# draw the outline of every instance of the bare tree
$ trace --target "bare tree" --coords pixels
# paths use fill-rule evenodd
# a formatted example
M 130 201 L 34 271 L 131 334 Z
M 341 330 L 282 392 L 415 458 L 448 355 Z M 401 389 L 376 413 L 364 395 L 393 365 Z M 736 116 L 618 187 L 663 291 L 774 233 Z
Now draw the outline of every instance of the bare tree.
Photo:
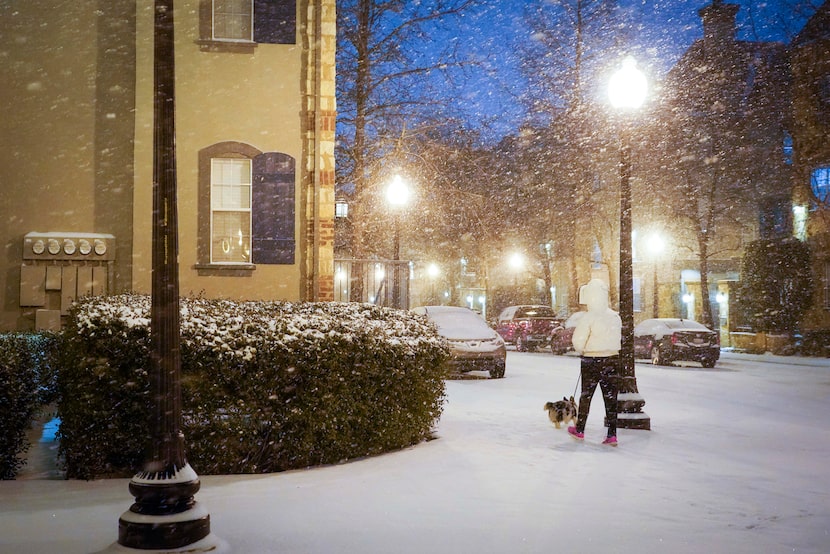
M 530 193 L 544 203 L 545 209 L 538 211 L 537 226 L 545 228 L 544 235 L 556 238 L 553 255 L 559 263 L 566 265 L 570 283 L 569 307 L 572 312 L 578 308 L 576 291 L 580 284 L 580 267 L 589 267 L 594 243 L 601 245 L 605 261 L 615 260 L 607 226 L 606 194 L 598 194 L 597 183 L 609 183 L 602 175 L 608 168 L 602 161 L 609 140 L 606 115 L 598 102 L 601 77 L 609 63 L 618 59 L 628 32 L 615 0 L 553 0 L 529 6 L 525 12 L 531 38 L 522 49 L 522 69 L 530 82 L 525 101 L 538 143 L 533 147 L 536 164 L 525 169 L 530 172 L 524 182 L 534 191 Z M 575 233 L 581 228 L 590 230 L 584 233 Z
M 366 238 L 366 223 L 370 215 L 381 167 L 404 165 L 402 142 L 410 135 L 406 128 L 417 127 L 439 109 L 431 89 L 440 83 L 439 77 L 452 78 L 463 64 L 451 40 L 442 41 L 454 20 L 476 4 L 477 0 L 427 0 L 416 2 L 401 0 L 344 0 L 338 3 L 338 68 L 337 91 L 339 106 L 337 154 L 337 175 L 339 188 L 351 197 L 352 238 L 351 245 L 353 257 L 363 257 L 369 248 Z

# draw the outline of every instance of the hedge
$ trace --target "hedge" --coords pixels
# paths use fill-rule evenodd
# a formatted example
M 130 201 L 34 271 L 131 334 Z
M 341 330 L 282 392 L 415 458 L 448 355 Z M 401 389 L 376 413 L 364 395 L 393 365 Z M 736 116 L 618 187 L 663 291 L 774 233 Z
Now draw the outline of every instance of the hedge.
M 450 352 L 431 324 L 408 312 L 359 303 L 238 302 L 183 298 L 181 306 L 183 427 L 189 463 L 201 474 L 264 473 L 338 462 L 402 448 L 428 439 L 443 407 L 445 364 Z M 69 478 L 129 475 L 140 469 L 148 441 L 149 387 L 149 296 L 129 295 L 85 299 L 73 306 L 62 340 L 59 381 L 60 454 Z
M 0 479 L 14 479 L 24 463 L 24 456 L 31 445 L 26 438 L 26 432 L 41 406 L 51 401 L 55 390 L 52 367 L 50 362 L 52 349 L 55 342 L 53 335 L 43 335 L 16 333 L 0 334 L 0 427 Z

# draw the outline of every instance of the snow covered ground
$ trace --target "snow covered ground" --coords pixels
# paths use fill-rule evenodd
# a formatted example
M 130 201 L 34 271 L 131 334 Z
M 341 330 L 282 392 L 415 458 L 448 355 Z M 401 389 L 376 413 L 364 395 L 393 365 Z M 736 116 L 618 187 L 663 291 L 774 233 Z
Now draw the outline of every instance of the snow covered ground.
M 548 552 L 727 553 L 830 552 L 830 360 L 725 354 L 715 369 L 637 365 L 638 384 L 653 426 L 651 431 L 620 430 L 618 448 L 603 447 L 602 406 L 599 393 L 595 397 L 584 443 L 577 443 L 551 425 L 542 404 L 574 393 L 579 359 L 540 353 L 508 353 L 506 379 L 450 381 L 445 412 L 437 429 L 438 439 L 403 451 L 331 467 L 256 476 L 204 476 L 197 500 L 206 505 L 212 516 L 212 530 L 238 553 L 541 553 Z M 33 479 L 0 482 L 0 553 L 88 553 L 105 548 L 116 540 L 118 515 L 132 503 L 125 479 L 88 482 Z

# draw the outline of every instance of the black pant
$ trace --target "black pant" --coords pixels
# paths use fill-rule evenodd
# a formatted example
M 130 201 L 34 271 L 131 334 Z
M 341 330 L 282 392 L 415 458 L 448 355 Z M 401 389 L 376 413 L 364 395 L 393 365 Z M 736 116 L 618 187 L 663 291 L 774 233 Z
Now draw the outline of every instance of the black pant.
M 582 386 L 578 409 L 578 416 L 576 426 L 577 432 L 584 432 L 590 408 L 591 400 L 598 384 L 599 384 L 603 397 L 608 428 L 608 436 L 615 436 L 617 425 L 617 401 L 618 387 L 617 378 L 620 361 L 619 355 L 609 357 L 581 357 L 581 374 Z

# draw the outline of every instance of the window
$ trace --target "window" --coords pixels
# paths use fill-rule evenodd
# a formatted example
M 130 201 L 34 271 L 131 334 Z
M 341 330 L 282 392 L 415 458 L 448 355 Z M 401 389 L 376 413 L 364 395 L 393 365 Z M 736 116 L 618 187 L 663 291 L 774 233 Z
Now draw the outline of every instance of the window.
M 257 43 L 272 44 L 296 44 L 296 0 L 202 0 L 200 18 L 200 35 L 204 46 L 210 49 L 213 43 L 227 43 L 224 48 L 237 48 L 249 45 L 253 48 Z
M 813 170 L 811 177 L 811 188 L 814 195 L 819 203 L 830 204 L 830 167 L 820 167 Z
M 251 196 L 252 182 L 251 159 L 215 158 L 211 160 L 211 263 L 251 263 Z
M 783 140 L 782 150 L 784 158 L 786 164 L 792 165 L 793 155 L 793 141 L 792 137 L 789 133 L 785 133 Z
M 251 0 L 213 0 L 212 16 L 213 14 L 212 37 L 215 40 L 244 41 L 253 41 L 253 5 Z
M 204 149 L 199 153 L 199 197 L 197 269 L 209 271 L 215 270 L 250 271 L 255 264 L 293 264 L 295 255 L 295 160 L 290 155 L 273 152 L 262 152 L 247 144 L 235 142 L 223 142 Z

